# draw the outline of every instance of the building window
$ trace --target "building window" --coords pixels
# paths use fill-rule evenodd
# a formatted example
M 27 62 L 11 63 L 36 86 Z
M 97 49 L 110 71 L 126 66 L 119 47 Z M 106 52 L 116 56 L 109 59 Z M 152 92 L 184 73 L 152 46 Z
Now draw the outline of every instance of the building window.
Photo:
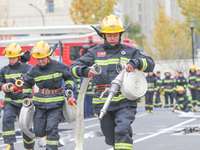
M 52 0 L 47 0 L 47 10 L 48 8 L 47 12 L 51 12 L 49 13 L 54 12 L 54 1 Z

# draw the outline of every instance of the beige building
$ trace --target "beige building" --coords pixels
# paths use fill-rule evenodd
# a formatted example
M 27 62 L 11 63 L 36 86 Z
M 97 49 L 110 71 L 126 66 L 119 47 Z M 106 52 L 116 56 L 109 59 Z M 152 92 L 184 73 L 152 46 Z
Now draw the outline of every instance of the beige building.
M 71 5 L 71 0 L 0 0 L 0 26 L 4 25 L 5 20 L 8 24 L 8 26 L 22 27 L 39 26 L 44 26 L 42 25 L 49 26 L 73 25 L 69 12 L 69 8 Z

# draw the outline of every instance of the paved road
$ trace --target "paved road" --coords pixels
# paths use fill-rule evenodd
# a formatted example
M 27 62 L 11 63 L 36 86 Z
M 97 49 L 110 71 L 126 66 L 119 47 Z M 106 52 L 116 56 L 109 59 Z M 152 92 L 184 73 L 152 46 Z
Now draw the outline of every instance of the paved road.
M 196 132 L 185 134 L 185 132 L 179 132 L 187 127 L 196 126 L 200 126 L 199 119 L 189 118 L 182 118 L 178 117 L 179 114 L 172 113 L 170 109 L 163 109 L 155 110 L 153 114 L 148 114 L 140 108 L 137 114 L 136 119 L 132 126 L 134 135 L 133 137 L 134 143 L 133 149 L 136 150 L 170 150 L 168 149 L 175 150 L 199 150 L 200 132 Z M 110 146 L 106 145 L 104 142 L 104 138 L 101 133 L 99 125 L 99 120 L 96 118 L 92 118 L 88 119 L 85 119 L 85 133 L 84 146 L 84 150 L 112 150 Z M 60 123 L 59 127 L 61 136 L 64 142 L 65 142 L 65 146 L 59 147 L 59 150 L 74 150 L 75 146 L 74 137 L 73 138 L 74 133 L 75 123 L 67 124 L 69 123 Z M 24 150 L 21 137 L 17 136 L 18 137 L 17 142 L 15 145 L 16 150 Z M 38 146 L 39 141 L 37 138 L 35 146 L 35 150 L 46 150 Z M 2 137 L 0 135 L 0 150 L 6 147 L 3 143 Z M 18 128 L 18 122 L 16 122 L 16 127 Z M 195 115 L 200 115 L 198 111 Z M 18 136 L 21 132 L 17 132 Z M 15 130 L 19 131 L 19 129 Z

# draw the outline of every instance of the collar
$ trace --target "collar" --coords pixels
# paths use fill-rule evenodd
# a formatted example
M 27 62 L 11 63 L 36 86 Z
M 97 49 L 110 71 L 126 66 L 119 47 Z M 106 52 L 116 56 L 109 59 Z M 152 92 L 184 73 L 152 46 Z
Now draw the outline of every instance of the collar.
M 114 54 L 120 51 L 121 49 L 121 37 L 119 41 L 116 45 L 113 46 L 111 45 L 105 40 L 104 41 L 103 47 L 106 52 Z
M 47 69 L 50 64 L 51 64 L 52 61 L 49 57 L 47 64 L 45 66 L 41 66 L 37 64 L 41 70 L 43 70 Z
M 17 68 L 21 65 L 22 65 L 21 61 L 17 61 L 14 65 L 11 65 L 9 62 L 9 67 L 13 68 Z

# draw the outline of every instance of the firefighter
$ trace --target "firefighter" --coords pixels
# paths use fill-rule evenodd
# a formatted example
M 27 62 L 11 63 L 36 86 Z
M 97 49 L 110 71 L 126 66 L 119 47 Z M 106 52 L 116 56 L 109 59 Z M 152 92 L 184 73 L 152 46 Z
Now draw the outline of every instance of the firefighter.
M 191 112 L 189 111 L 193 112 L 192 104 L 191 103 L 188 99 L 188 97 L 184 91 L 184 87 L 183 86 L 179 86 L 177 90 L 177 99 L 175 109 L 180 110 L 186 112 Z
M 176 88 L 178 89 L 179 86 L 183 86 L 184 88 L 185 93 L 186 92 L 187 86 L 187 81 L 183 74 L 183 72 L 179 72 L 179 76 L 177 80 L 176 78 Z
M 179 72 L 179 74 L 178 78 L 174 80 L 174 87 L 176 88 L 175 92 L 174 96 L 175 94 L 175 100 L 177 95 L 177 90 L 179 86 L 183 86 L 184 88 L 184 92 L 186 92 L 187 86 L 187 81 L 185 77 L 183 76 L 183 72 Z
M 156 76 L 156 82 L 157 86 L 156 97 L 154 107 L 162 107 L 162 103 L 160 98 L 160 94 L 162 85 L 162 80 L 160 78 L 160 71 L 157 71 Z
M 70 67 L 72 72 L 73 76 L 77 78 L 84 77 L 93 77 L 94 82 L 97 86 L 97 91 L 94 95 L 93 101 L 94 107 L 94 111 L 99 115 L 102 108 L 109 94 L 105 93 L 102 99 L 99 98 L 101 94 L 105 89 L 105 88 L 109 87 L 111 82 L 118 74 L 116 70 L 116 66 L 119 62 L 126 63 L 126 71 L 133 71 L 134 69 L 138 69 L 145 72 L 149 72 L 153 71 L 154 66 L 154 62 L 151 57 L 143 55 L 138 49 L 125 45 L 121 44 L 121 36 L 124 31 L 122 22 L 119 17 L 113 15 L 109 15 L 102 20 L 101 27 L 101 31 L 93 27 L 99 35 L 104 39 L 104 43 L 97 46 L 91 49 L 82 57 L 73 62 Z M 123 96 L 119 91 L 113 98 L 109 106 L 106 114 L 100 121 L 101 129 L 105 137 L 105 142 L 109 145 L 113 145 L 114 149 L 123 150 L 132 150 L 133 144 L 131 124 L 135 119 L 136 110 L 137 106 L 137 101 L 133 101 L 129 100 Z M 101 74 L 96 76 L 94 71 L 90 70 L 90 66 L 96 63 L 101 66 L 102 70 Z
M 197 102 L 196 102 L 199 108 L 200 106 L 200 69 L 198 68 L 196 68 L 196 77 L 195 86 L 196 92 Z
M 174 80 L 178 79 L 179 77 L 179 72 L 177 70 L 175 73 Z
M 175 91 L 174 87 L 174 83 L 173 79 L 170 78 L 171 74 L 169 70 L 166 70 L 164 74 L 165 76 L 165 77 L 162 81 L 162 90 L 166 93 L 164 94 L 165 100 L 165 106 L 166 108 L 170 106 L 171 107 L 173 107 L 174 106 L 173 101 L 174 89 Z M 170 104 L 169 106 L 168 97 L 170 98 Z
M 72 90 L 74 85 L 73 79 L 69 71 L 69 67 L 63 63 L 49 58 L 52 53 L 52 49 L 50 47 L 47 43 L 43 41 L 38 41 L 34 46 L 31 52 L 33 57 L 37 59 L 37 64 L 32 67 L 27 73 L 24 80 L 24 87 L 23 91 L 24 95 L 24 98 L 31 98 L 32 101 L 35 107 L 35 111 L 33 120 L 34 124 L 33 131 L 36 137 L 45 137 L 45 135 L 47 139 L 46 150 L 57 150 L 58 148 L 59 137 L 58 130 L 58 125 L 62 118 L 62 108 L 64 101 L 63 90 Z M 32 98 L 32 88 L 35 84 L 39 87 L 39 91 L 34 93 L 34 95 Z M 65 82 L 65 89 L 61 88 L 63 78 Z
M 153 75 L 153 72 L 149 72 L 147 76 L 146 77 L 147 82 L 148 86 L 147 93 L 146 91 L 145 98 L 145 108 L 148 114 L 149 113 L 153 113 L 153 96 L 156 95 L 157 84 L 156 83 L 156 79 Z
M 22 49 L 19 44 L 13 43 L 12 43 L 7 46 L 3 52 L 5 55 L 9 60 L 9 64 L 3 67 L 0 71 L 0 86 L 2 91 L 5 92 L 4 105 L 3 129 L 3 135 L 4 143 L 8 144 L 7 148 L 4 150 L 14 150 L 14 143 L 16 142 L 15 129 L 15 121 L 16 117 L 19 117 L 20 112 L 22 105 L 23 98 L 22 91 L 9 91 L 8 84 L 12 87 L 11 83 L 15 84 L 15 80 L 22 80 L 27 72 L 31 67 L 31 65 L 25 63 L 26 61 L 22 61 L 22 57 L 24 60 L 24 56 L 27 56 L 27 61 L 30 59 L 30 52 L 28 51 L 24 53 Z M 32 149 L 34 145 L 34 141 L 24 134 L 23 135 L 24 148 L 31 150 Z
M 196 94 L 195 85 L 196 77 L 196 73 L 195 66 L 193 65 L 191 65 L 190 68 L 188 80 L 188 87 L 190 91 L 192 98 L 192 102 L 193 106 L 195 106 L 197 101 Z

